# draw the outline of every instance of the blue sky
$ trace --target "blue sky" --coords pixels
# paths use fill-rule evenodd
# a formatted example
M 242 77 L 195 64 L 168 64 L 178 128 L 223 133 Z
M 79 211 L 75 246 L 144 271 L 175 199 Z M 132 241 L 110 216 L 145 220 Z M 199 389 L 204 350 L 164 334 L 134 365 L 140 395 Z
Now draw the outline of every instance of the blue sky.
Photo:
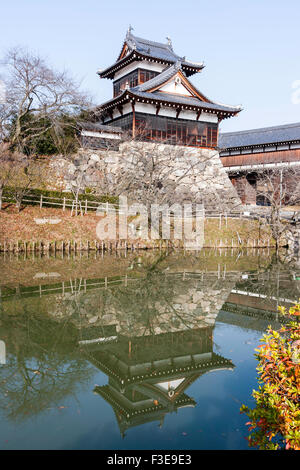
M 135 35 L 158 41 L 166 42 L 166 36 L 171 36 L 175 52 L 192 60 L 205 62 L 206 66 L 203 72 L 192 78 L 193 83 L 205 94 L 214 100 L 229 104 L 242 104 L 244 109 L 238 117 L 222 121 L 221 131 L 231 131 L 300 121 L 300 99 L 293 104 L 292 96 L 300 87 L 300 41 L 299 37 L 300 9 L 300 0 L 215 0 L 211 2 L 200 0 L 154 0 L 148 1 L 122 0 L 16 0 L 12 1 L 0 0 L 0 57 L 9 47 L 21 45 L 40 53 L 56 68 L 66 68 L 76 77 L 82 80 L 82 86 L 93 94 L 95 103 L 99 104 L 112 96 L 112 83 L 108 80 L 100 80 L 96 74 L 97 69 L 106 67 L 115 61 L 119 53 L 129 24 L 133 26 Z

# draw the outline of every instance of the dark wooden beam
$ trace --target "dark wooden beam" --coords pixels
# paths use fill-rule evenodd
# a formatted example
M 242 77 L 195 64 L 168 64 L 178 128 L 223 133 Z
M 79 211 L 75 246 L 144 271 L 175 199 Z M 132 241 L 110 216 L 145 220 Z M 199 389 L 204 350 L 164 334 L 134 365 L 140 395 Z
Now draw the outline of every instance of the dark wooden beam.
M 133 115 L 132 133 L 132 137 L 135 138 L 135 101 L 132 101 L 131 103 Z
M 122 105 L 118 105 L 117 108 L 121 116 L 123 116 L 123 106 Z
M 176 120 L 178 118 L 181 111 L 182 111 L 182 107 L 178 107 L 176 110 Z
M 201 111 L 200 109 L 197 113 L 196 120 L 198 121 L 200 117 L 201 113 Z
M 161 107 L 162 106 L 158 103 L 156 106 L 156 115 L 158 115 Z

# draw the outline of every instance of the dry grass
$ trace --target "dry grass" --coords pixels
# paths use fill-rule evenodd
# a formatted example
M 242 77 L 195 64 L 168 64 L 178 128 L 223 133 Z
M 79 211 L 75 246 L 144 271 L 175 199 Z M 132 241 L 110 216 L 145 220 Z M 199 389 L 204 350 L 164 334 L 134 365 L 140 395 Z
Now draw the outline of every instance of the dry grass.
M 38 241 L 49 242 L 70 241 L 75 240 L 83 243 L 95 241 L 97 239 L 96 232 L 96 227 L 101 218 L 94 213 L 89 213 L 83 216 L 71 217 L 71 211 L 52 208 L 40 208 L 36 206 L 26 206 L 19 214 L 16 210 L 14 206 L 6 206 L 0 213 L 0 243 L 14 241 Z M 242 239 L 246 244 L 248 240 L 266 239 L 270 238 L 270 234 L 265 230 L 259 230 L 258 221 L 242 219 L 228 219 L 227 226 L 223 218 L 221 226 L 218 219 L 210 219 L 205 221 L 204 231 L 205 239 L 205 246 L 215 246 L 218 241 L 222 240 L 222 245 L 231 246 L 232 239 L 236 246 L 238 238 Z M 57 224 L 47 224 L 37 225 L 34 218 L 58 218 L 62 220 Z
M 232 239 L 235 247 L 239 238 L 247 245 L 248 240 L 252 241 L 260 239 L 261 240 L 266 240 L 271 238 L 270 231 L 265 228 L 259 228 L 259 224 L 257 220 L 245 219 L 232 219 L 228 218 L 226 226 L 226 222 L 223 218 L 220 225 L 219 219 L 206 219 L 204 229 L 205 246 L 215 246 L 221 240 L 223 246 L 231 246 Z
M 18 214 L 14 206 L 9 206 L 0 212 L 0 243 L 4 242 L 21 240 L 26 241 L 42 241 L 46 242 L 74 240 L 91 241 L 96 240 L 96 226 L 101 218 L 94 213 L 90 213 L 84 216 L 71 217 L 71 211 L 52 208 L 41 208 L 34 206 L 27 206 Z M 62 220 L 57 224 L 45 224 L 39 225 L 35 222 L 34 218 L 45 218 L 58 218 Z

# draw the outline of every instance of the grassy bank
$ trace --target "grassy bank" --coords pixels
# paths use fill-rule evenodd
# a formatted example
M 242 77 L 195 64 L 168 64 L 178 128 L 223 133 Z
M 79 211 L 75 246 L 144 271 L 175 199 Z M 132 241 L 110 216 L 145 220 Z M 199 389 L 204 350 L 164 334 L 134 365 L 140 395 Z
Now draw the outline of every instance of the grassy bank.
M 45 243 L 62 242 L 76 242 L 86 246 L 87 242 L 93 244 L 97 239 L 96 232 L 96 228 L 100 218 L 96 213 L 89 213 L 83 216 L 71 217 L 71 211 L 53 208 L 40 208 L 36 206 L 26 206 L 19 214 L 16 210 L 14 206 L 7 206 L 0 213 L 0 241 L 2 248 L 4 243 L 8 245 L 11 242 L 41 242 Z M 219 219 L 206 219 L 204 226 L 204 235 L 205 241 L 204 245 L 208 247 L 240 247 L 263 246 L 264 241 L 273 245 L 269 232 L 259 227 L 258 221 L 243 219 L 226 219 L 222 218 L 221 223 Z M 35 220 L 42 218 L 59 219 L 60 222 L 53 224 L 49 223 L 43 224 L 37 224 Z

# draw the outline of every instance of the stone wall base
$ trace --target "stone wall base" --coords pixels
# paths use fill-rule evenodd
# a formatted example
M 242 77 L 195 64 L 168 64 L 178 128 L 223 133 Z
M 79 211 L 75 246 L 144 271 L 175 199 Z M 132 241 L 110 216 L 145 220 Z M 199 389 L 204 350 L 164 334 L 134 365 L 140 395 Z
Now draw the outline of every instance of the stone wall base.
M 150 202 L 185 203 L 191 202 L 204 204 L 205 208 L 211 210 L 231 210 L 240 206 L 241 201 L 222 164 L 218 152 L 211 149 L 203 149 L 152 143 L 131 141 L 121 143 L 118 151 L 112 150 L 95 150 L 83 148 L 74 156 L 72 163 L 64 158 L 56 157 L 52 163 L 57 174 L 57 180 L 64 189 L 69 190 L 74 186 L 82 174 L 84 176 L 85 186 L 100 193 L 116 194 L 116 189 L 132 176 L 133 199 L 139 202 L 146 203 L 144 186 L 149 184 L 149 180 L 154 181 L 157 186 L 157 200 Z M 155 199 L 152 191 L 151 197 Z M 168 198 L 164 196 L 169 192 Z M 130 198 L 130 188 L 128 194 Z M 106 186 L 102 183 L 106 182 Z

